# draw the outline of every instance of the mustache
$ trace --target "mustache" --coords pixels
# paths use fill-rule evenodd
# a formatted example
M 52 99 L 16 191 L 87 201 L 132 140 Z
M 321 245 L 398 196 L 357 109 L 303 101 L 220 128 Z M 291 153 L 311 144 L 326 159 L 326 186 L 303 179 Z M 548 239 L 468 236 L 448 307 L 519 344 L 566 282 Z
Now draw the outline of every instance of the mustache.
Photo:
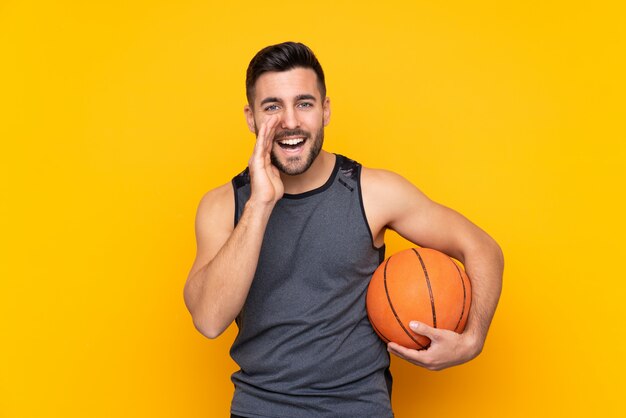
M 292 136 L 301 136 L 306 138 L 307 139 L 311 137 L 310 133 L 305 131 L 301 129 L 295 129 L 291 130 L 284 130 L 276 134 L 275 133 L 274 139 L 279 140 L 285 137 Z

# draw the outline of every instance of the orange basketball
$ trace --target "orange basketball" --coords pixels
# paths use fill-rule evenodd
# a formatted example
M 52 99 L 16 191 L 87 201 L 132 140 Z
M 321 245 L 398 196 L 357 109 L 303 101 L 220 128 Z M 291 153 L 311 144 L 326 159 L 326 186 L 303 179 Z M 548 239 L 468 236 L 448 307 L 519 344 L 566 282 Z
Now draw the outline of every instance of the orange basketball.
M 464 330 L 470 309 L 471 297 L 470 281 L 461 265 L 448 256 L 436 250 L 424 248 L 414 248 L 402 251 L 387 258 L 376 270 L 369 285 L 366 300 L 367 311 L 372 326 L 381 339 L 387 343 L 391 341 L 409 348 L 424 349 L 430 345 L 430 339 L 415 333 L 409 328 L 409 321 L 416 320 L 436 328 L 447 329 L 460 333 Z

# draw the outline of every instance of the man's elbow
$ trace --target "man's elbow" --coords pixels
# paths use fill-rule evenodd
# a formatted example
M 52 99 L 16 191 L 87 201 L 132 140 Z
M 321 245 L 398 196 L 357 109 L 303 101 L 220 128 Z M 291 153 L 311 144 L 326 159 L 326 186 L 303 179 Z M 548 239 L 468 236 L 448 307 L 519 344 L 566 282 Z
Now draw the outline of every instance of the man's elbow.
M 213 320 L 203 307 L 203 303 L 196 291 L 196 293 L 188 280 L 183 289 L 183 297 L 185 305 L 192 319 L 194 326 L 201 334 L 210 339 L 216 338 L 224 331 L 219 329 L 215 325 Z
M 196 329 L 204 336 L 210 339 L 214 339 L 218 337 L 225 331 L 226 327 L 221 326 L 209 319 L 203 318 L 199 315 L 192 315 L 193 323 Z
M 186 291 L 185 293 L 185 302 L 187 309 L 191 316 L 194 326 L 201 334 L 210 339 L 214 339 L 221 335 L 227 327 L 219 325 L 217 318 L 213 317 L 202 309 L 202 303 L 196 300 L 194 304 Z
M 490 236 L 491 244 L 491 251 L 495 260 L 500 269 L 504 270 L 504 254 L 502 249 L 498 243 L 492 238 Z
M 469 242 L 468 246 L 463 258 L 469 257 L 485 261 L 496 269 L 502 271 L 504 267 L 504 255 L 501 247 L 491 236 L 483 232 L 475 237 L 475 239 Z

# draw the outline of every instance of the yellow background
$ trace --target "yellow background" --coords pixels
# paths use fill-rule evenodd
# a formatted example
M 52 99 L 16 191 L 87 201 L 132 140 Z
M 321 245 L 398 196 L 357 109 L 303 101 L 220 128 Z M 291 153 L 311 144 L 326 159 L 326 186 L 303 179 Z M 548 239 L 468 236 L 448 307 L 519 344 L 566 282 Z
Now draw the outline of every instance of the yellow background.
M 504 292 L 483 353 L 471 363 L 441 372 L 429 372 L 395 359 L 391 362 L 395 379 L 393 403 L 397 416 L 482 417 L 623 416 L 624 364 L 624 205 L 626 17 L 620 1 L 567 1 L 245 2 L 179 1 L 0 1 L 1 274 L 0 303 L 0 417 L 226 417 L 233 389 L 228 376 L 236 369 L 227 352 L 236 332 L 233 326 L 217 340 L 204 339 L 194 328 L 183 302 L 182 290 L 195 253 L 193 222 L 198 201 L 207 190 L 226 182 L 245 166 L 255 138 L 246 129 L 243 116 L 245 67 L 261 46 L 294 39 L 311 45 L 324 66 L 334 115 L 326 132 L 326 149 L 350 156 L 368 166 L 390 168 L 411 180 L 432 198 L 465 214 L 497 239 L 506 254 Z M 389 236 L 388 255 L 409 244 Z

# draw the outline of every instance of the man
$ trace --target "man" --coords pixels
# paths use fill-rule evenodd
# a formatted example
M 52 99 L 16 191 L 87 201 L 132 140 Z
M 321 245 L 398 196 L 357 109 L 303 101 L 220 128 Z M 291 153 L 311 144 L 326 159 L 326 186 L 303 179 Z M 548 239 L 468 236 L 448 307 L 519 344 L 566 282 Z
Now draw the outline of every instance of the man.
M 216 338 L 235 320 L 240 330 L 230 353 L 241 369 L 232 375 L 235 390 L 231 410 L 234 417 L 392 417 L 390 402 L 391 382 L 388 351 L 419 366 L 435 371 L 471 360 L 481 352 L 499 297 L 503 265 L 501 249 L 487 234 L 458 213 L 432 201 L 402 177 L 388 171 L 365 168 L 350 159 L 323 150 L 324 128 L 330 121 L 330 101 L 326 94 L 324 72 L 311 50 L 304 45 L 288 42 L 261 49 L 249 64 L 246 83 L 248 103 L 244 110 L 249 129 L 256 134 L 256 142 L 247 169 L 227 184 L 208 192 L 200 202 L 196 219 L 197 255 L 185 286 L 184 297 L 196 328 L 208 338 Z M 390 342 L 386 348 L 368 323 L 364 299 L 370 276 L 384 257 L 384 233 L 389 228 L 418 245 L 438 249 L 462 261 L 472 282 L 473 302 L 465 333 L 459 334 L 412 321 L 412 330 L 433 340 L 428 349 L 417 351 Z

